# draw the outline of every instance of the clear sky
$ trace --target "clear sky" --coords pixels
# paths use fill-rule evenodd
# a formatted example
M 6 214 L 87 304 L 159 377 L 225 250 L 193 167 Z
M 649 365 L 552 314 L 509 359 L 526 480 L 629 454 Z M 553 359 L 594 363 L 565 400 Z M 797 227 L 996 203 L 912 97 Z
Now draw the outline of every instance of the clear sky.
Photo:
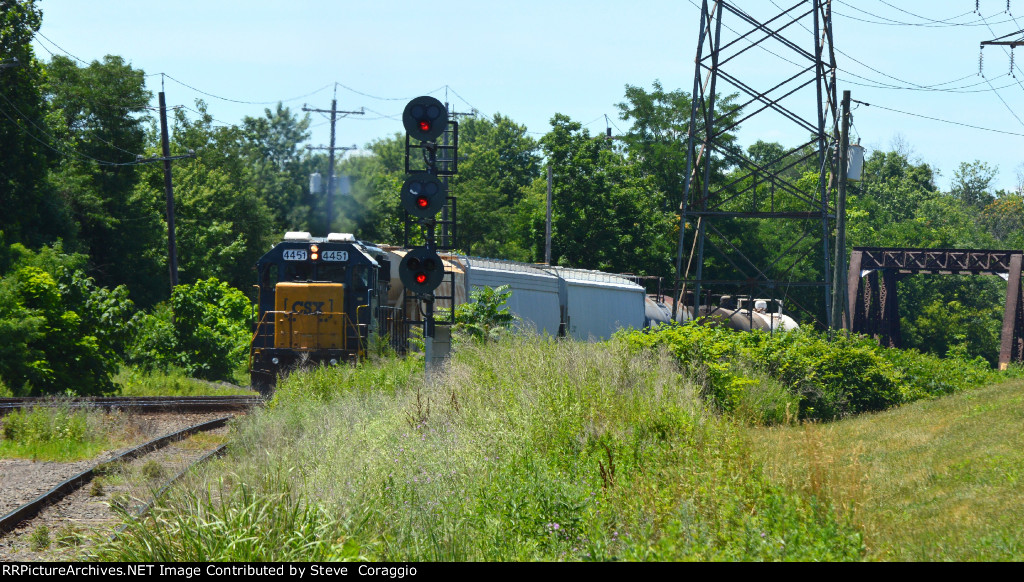
M 456 111 L 478 110 L 482 115 L 504 114 L 541 137 L 554 113 L 564 113 L 596 133 L 604 132 L 607 114 L 614 134 L 629 130 L 616 111 L 627 84 L 649 88 L 656 78 L 667 89 L 692 90 L 699 23 L 699 0 L 519 0 L 514 2 L 347 0 L 176 0 L 161 3 L 132 0 L 38 0 L 44 16 L 35 51 L 45 61 L 53 54 L 70 54 L 86 62 L 117 54 L 148 74 L 147 85 L 156 95 L 163 81 L 168 104 L 194 107 L 195 99 L 205 99 L 214 118 L 227 125 L 258 114 L 281 99 L 295 111 L 304 107 L 328 108 L 336 90 L 339 110 L 366 110 L 337 122 L 337 145 L 363 145 L 402 130 L 400 116 L 407 99 L 426 93 L 450 102 Z M 1024 1 L 982 0 L 957 0 L 833 0 L 833 28 L 839 73 L 838 90 L 850 89 L 854 99 L 872 104 L 854 110 L 854 133 L 868 149 L 892 149 L 898 142 L 939 172 L 938 185 L 946 189 L 959 163 L 979 159 L 999 168 L 998 187 L 1016 189 L 1024 153 L 1024 50 L 1015 60 L 1015 77 L 1010 75 L 1010 50 L 991 46 L 984 50 L 984 77 L 979 76 L 979 43 L 1024 29 Z M 786 65 L 774 54 L 754 48 L 731 73 L 761 90 L 773 86 Z M 743 125 L 738 137 L 745 145 L 761 139 L 795 145 L 806 137 L 798 128 L 757 119 Z M 329 138 L 329 122 L 314 112 L 311 145 L 325 145 Z M 771 0 L 733 0 L 742 9 L 760 15 L 778 11 Z M 787 37 L 811 46 L 810 34 L 793 27 Z M 1006 132 L 985 131 L 913 116 L 908 113 Z M 723 23 L 739 31 L 741 22 L 729 16 Z M 779 5 L 792 6 L 796 0 L 773 0 Z

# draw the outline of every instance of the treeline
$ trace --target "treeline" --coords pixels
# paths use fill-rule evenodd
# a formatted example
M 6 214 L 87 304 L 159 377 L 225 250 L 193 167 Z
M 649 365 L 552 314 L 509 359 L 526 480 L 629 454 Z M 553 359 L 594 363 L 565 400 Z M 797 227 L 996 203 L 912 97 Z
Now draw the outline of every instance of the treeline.
M 106 370 L 128 355 L 133 338 L 106 341 L 102 325 L 167 332 L 169 290 L 162 163 L 146 162 L 161 155 L 151 77 L 118 55 L 87 64 L 57 55 L 45 62 L 36 58 L 30 43 L 43 18 L 35 0 L 0 0 L 0 61 L 13 65 L 0 69 L 0 326 L 22 330 L 0 349 L 0 377 L 12 391 L 38 382 L 15 361 L 45 343 L 55 359 L 79 357 L 73 349 L 53 348 L 52 334 L 67 335 L 60 341 L 95 343 L 107 359 L 95 369 Z M 502 114 L 460 120 L 460 165 L 452 190 L 458 198 L 459 245 L 468 254 L 529 261 L 543 260 L 547 167 L 553 172 L 552 262 L 563 265 L 671 278 L 679 231 L 679 207 L 685 174 L 690 97 L 685 91 L 664 89 L 656 80 L 649 89 L 628 85 L 617 111 L 626 131 L 612 139 L 564 115 L 553 114 L 548 132 L 539 136 Z M 309 191 L 309 174 L 326 174 L 326 157 L 305 150 L 311 120 L 280 104 L 230 126 L 214 120 L 200 101 L 193 107 L 173 110 L 170 155 L 197 154 L 172 163 L 180 279 L 187 286 L 214 278 L 242 291 L 252 287 L 254 261 L 287 230 L 354 232 L 361 239 L 382 243 L 401 243 L 403 230 L 398 198 L 404 170 L 404 139 L 400 133 L 380 138 L 341 160 L 335 173 L 349 177 L 351 193 L 334 197 L 333 224 L 325 224 L 324 197 Z M 864 180 L 850 189 L 848 245 L 940 247 L 1024 248 L 1024 200 L 1019 192 L 993 191 L 995 169 L 980 161 L 960 165 L 947 192 L 938 190 L 932 168 L 903 151 L 874 151 L 865 163 Z M 926 351 L 995 358 L 1005 283 L 996 278 L 919 276 L 900 283 L 906 344 Z M 733 245 L 756 258 L 799 234 L 767 223 L 757 228 L 727 231 Z M 116 314 L 103 319 L 74 302 L 66 288 L 49 308 L 37 288 L 51 285 L 32 269 L 45 271 L 58 290 L 77 284 L 84 305 L 117 304 Z M 786 149 L 780 144 L 758 141 L 742 153 L 766 164 Z M 787 168 L 790 180 L 812 189 L 818 178 L 814 161 Z M 746 179 L 723 158 L 715 160 L 714 181 Z M 732 98 L 718 99 L 719 117 L 740 114 Z M 809 261 L 795 269 L 812 278 L 819 267 Z M 724 137 L 728 150 L 743 151 L 734 135 Z M 125 321 L 159 315 L 164 324 Z M 80 318 L 73 327 L 62 318 L 69 312 Z M 151 336 L 140 353 L 161 342 Z M 190 370 L 209 370 L 209 366 L 185 364 Z

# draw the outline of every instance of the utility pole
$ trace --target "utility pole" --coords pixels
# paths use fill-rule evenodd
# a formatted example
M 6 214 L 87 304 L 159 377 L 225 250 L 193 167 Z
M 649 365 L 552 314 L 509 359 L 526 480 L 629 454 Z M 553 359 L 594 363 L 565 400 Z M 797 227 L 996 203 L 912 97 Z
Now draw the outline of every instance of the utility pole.
M 838 171 L 838 189 L 836 207 L 836 243 L 833 278 L 832 311 L 831 320 L 833 329 L 851 329 L 848 314 L 845 284 L 846 280 L 845 225 L 845 204 L 848 163 L 851 91 L 844 89 L 841 104 L 841 129 Z
M 551 261 L 552 217 L 552 192 L 553 178 L 552 169 L 549 162 L 547 169 L 547 194 L 546 215 L 545 238 L 545 264 L 550 265 Z
M 326 198 L 326 207 L 327 230 L 330 231 L 333 220 L 333 200 L 335 157 L 335 150 L 339 150 L 346 151 L 356 149 L 355 144 L 351 147 L 335 147 L 335 126 L 338 114 L 342 114 L 346 117 L 353 114 L 364 115 L 366 111 L 361 107 L 360 111 L 341 111 L 337 110 L 337 103 L 336 99 L 332 99 L 331 109 L 327 110 L 303 107 L 304 112 L 330 113 L 331 117 L 330 142 L 329 146 L 321 146 L 317 147 L 307 146 L 310 150 L 329 150 L 329 159 L 328 180 Z
M 175 235 L 175 216 L 171 167 L 172 160 L 196 157 L 194 151 L 190 149 L 187 155 L 171 157 L 170 153 L 165 94 L 161 91 L 159 95 L 161 130 L 162 158 L 154 157 L 144 161 L 140 156 L 136 157 L 138 162 L 142 163 L 162 161 L 164 166 L 164 183 L 167 209 L 168 253 L 170 284 L 172 291 L 178 284 L 178 265 Z
M 169 137 L 167 121 L 165 94 L 161 91 L 159 95 L 159 101 L 161 125 L 161 138 L 164 172 L 164 183 L 166 199 L 167 213 L 168 245 L 168 255 L 170 275 L 170 285 L 172 289 L 178 285 L 178 268 L 176 248 L 174 203 L 170 160 Z

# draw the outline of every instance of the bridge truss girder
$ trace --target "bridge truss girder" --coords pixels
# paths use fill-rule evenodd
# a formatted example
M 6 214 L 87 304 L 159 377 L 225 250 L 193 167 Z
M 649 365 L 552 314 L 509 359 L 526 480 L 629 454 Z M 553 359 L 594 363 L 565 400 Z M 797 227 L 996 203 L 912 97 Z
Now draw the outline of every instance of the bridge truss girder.
M 1024 251 L 944 249 L 884 248 L 855 247 L 851 253 L 848 275 L 848 305 L 852 320 L 844 322 L 845 329 L 875 337 L 884 347 L 902 347 L 897 296 L 897 281 L 906 275 L 923 273 L 936 274 L 999 275 L 1007 277 L 1007 289 L 1000 343 L 999 367 L 1004 370 L 1010 362 L 1024 362 L 1024 295 L 1021 291 L 1022 264 L 1024 260 Z

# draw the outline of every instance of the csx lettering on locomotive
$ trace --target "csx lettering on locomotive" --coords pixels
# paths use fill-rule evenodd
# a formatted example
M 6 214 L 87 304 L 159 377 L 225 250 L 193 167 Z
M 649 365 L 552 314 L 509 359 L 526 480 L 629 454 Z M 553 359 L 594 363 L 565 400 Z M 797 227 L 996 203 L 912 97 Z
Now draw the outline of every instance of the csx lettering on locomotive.
M 303 313 L 305 314 L 320 313 L 324 312 L 323 306 L 328 302 L 300 301 L 295 301 L 292 306 L 291 312 L 296 313 Z M 327 309 L 328 313 L 334 309 Z

